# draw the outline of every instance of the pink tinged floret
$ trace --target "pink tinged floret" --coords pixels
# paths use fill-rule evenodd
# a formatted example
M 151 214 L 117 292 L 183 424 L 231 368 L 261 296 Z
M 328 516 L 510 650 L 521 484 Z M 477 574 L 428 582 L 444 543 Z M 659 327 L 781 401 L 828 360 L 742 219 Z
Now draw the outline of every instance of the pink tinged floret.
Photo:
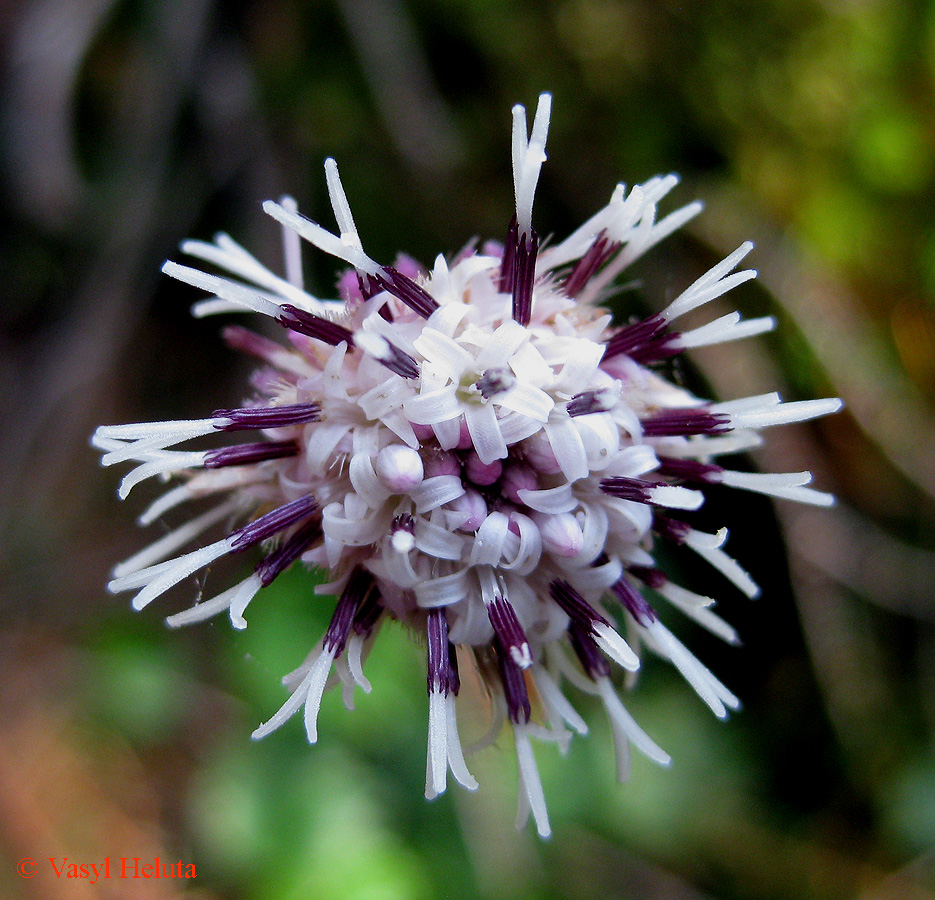
M 476 485 L 483 486 L 490 486 L 499 480 L 503 471 L 503 464 L 501 460 L 495 460 L 490 463 L 483 463 L 474 451 L 469 451 L 465 459 L 464 466 L 465 475 L 469 481 Z
M 422 482 L 425 474 L 421 455 L 414 449 L 402 444 L 393 444 L 384 448 L 377 454 L 374 466 L 376 473 L 389 490 L 395 493 L 401 493 L 409 490 Z

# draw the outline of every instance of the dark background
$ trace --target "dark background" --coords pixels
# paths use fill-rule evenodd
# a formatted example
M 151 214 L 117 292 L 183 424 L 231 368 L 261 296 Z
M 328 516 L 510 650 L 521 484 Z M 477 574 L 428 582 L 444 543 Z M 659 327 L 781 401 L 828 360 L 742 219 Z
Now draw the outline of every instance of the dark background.
M 0 897 L 455 898 L 910 900 L 935 898 L 935 558 L 932 526 L 935 509 L 935 5 L 911 0 L 763 0 L 759 2 L 420 0 L 214 2 L 207 0 L 11 0 L 1 7 L 0 184 Z M 593 731 L 562 760 L 551 746 L 537 752 L 556 835 L 546 844 L 514 829 L 515 769 L 509 739 L 470 762 L 482 790 L 423 802 L 426 708 L 421 654 L 399 629 L 387 629 L 368 667 L 375 688 L 352 715 L 326 697 L 319 745 L 309 749 L 298 725 L 253 745 L 248 733 L 281 703 L 280 675 L 296 666 L 330 614 L 308 605 L 309 577 L 296 571 L 258 598 L 244 635 L 221 621 L 171 634 L 161 625 L 168 603 L 136 615 L 103 589 L 109 569 L 148 540 L 132 523 L 146 498 L 116 502 L 116 473 L 100 469 L 87 441 L 97 423 L 200 416 L 243 399 L 246 368 L 217 338 L 219 320 L 190 320 L 193 293 L 158 273 L 182 239 L 226 231 L 277 269 L 279 233 L 259 205 L 288 191 L 308 213 L 331 227 L 321 161 L 336 156 L 366 250 L 379 261 L 404 251 L 427 262 L 477 236 L 502 238 L 512 207 L 509 136 L 511 104 L 533 107 L 540 90 L 554 92 L 554 114 L 534 218 L 540 233 L 563 236 L 608 200 L 614 185 L 674 170 L 684 177 L 671 206 L 703 198 L 707 212 L 632 269 L 633 287 L 614 302 L 620 316 L 656 309 L 747 237 L 761 277 L 729 298 L 747 315 L 776 314 L 777 333 L 694 355 L 677 377 L 725 400 L 778 388 L 786 399 L 841 395 L 848 410 L 814 425 L 776 429 L 751 464 L 774 470 L 810 469 L 840 500 L 831 512 L 713 491 L 714 524 L 732 527 L 729 548 L 764 586 L 763 598 L 750 604 L 703 567 L 684 567 L 692 587 L 715 594 L 745 643 L 732 649 L 686 627 L 688 643 L 744 700 L 745 710 L 722 725 L 666 666 L 650 663 L 627 705 L 675 759 L 669 771 L 636 760 L 630 784 L 614 786 L 611 740 L 597 708 L 581 705 Z M 195 882 L 55 881 L 45 858 L 158 857 L 197 864 Z M 334 261 L 306 253 L 308 287 L 324 297 L 334 293 Z M 15 862 L 28 855 L 44 863 L 32 881 L 17 877 Z

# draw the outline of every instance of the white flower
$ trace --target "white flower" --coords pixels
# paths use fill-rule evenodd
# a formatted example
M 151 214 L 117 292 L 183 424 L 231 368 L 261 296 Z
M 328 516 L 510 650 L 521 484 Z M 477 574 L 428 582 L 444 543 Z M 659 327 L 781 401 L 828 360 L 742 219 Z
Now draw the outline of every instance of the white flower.
M 339 596 L 331 626 L 300 668 L 284 679 L 292 694 L 280 710 L 253 734 L 261 738 L 302 709 L 308 739 L 316 742 L 319 703 L 334 671 L 349 706 L 356 688 L 371 690 L 362 666 L 382 621 L 396 620 L 426 638 L 429 705 L 426 797 L 445 791 L 448 770 L 467 789 L 477 786 L 466 765 L 455 717 L 459 664 L 475 666 L 493 701 L 492 740 L 508 718 L 514 736 L 520 772 L 520 824 L 531 812 L 541 836 L 551 831 L 530 738 L 556 742 L 562 748 L 587 726 L 562 692 L 566 681 L 600 698 L 612 722 L 620 778 L 627 776 L 630 743 L 661 765 L 669 758 L 632 719 L 612 687 L 612 665 L 635 671 L 641 646 L 671 661 L 718 717 L 725 717 L 739 700 L 664 627 L 654 606 L 665 601 L 729 642 L 736 633 L 711 610 L 713 601 L 672 583 L 655 562 L 657 542 L 675 543 L 698 553 L 749 597 L 759 592 L 751 577 L 722 549 L 727 534 L 699 532 L 683 516 L 702 505 L 704 485 L 716 483 L 823 506 L 832 498 L 807 487 L 809 473 L 749 474 L 722 468 L 714 459 L 756 445 L 761 429 L 837 411 L 838 399 L 782 404 L 777 394 L 712 405 L 667 382 L 654 365 L 689 347 L 741 338 L 773 327 L 771 318 L 742 322 L 735 313 L 688 332 L 674 330 L 672 322 L 755 275 L 751 270 L 734 271 L 752 247 L 745 243 L 657 314 L 617 329 L 597 304 L 603 288 L 630 262 L 700 210 L 693 203 L 657 221 L 657 204 L 677 181 L 671 176 L 614 192 L 609 204 L 564 241 L 542 251 L 532 223 L 533 196 L 545 152 L 551 98 L 542 95 L 529 138 L 523 107 L 514 108 L 513 149 L 516 213 L 504 247 L 437 259 L 429 272 L 403 258 L 395 267 L 380 265 L 365 254 L 333 159 L 324 164 L 338 235 L 303 217 L 289 198 L 263 207 L 283 225 L 288 278 L 278 278 L 224 234 L 211 243 L 187 242 L 182 250 L 224 271 L 221 277 L 170 262 L 164 271 L 212 295 L 195 306 L 195 314 L 253 310 L 282 324 L 289 342 L 282 345 L 235 325 L 224 332 L 229 343 L 263 362 L 255 396 L 241 408 L 217 411 L 204 420 L 100 427 L 93 438 L 107 465 L 133 460 L 138 464 L 122 481 L 120 496 L 151 475 L 181 480 L 141 515 L 146 525 L 183 502 L 208 499 L 209 507 L 116 568 L 110 590 L 132 592 L 138 609 L 220 557 L 263 545 L 266 553 L 246 580 L 168 619 L 171 626 L 191 623 L 225 611 L 240 629 L 251 599 L 295 561 L 330 571 L 330 583 L 318 590 Z M 340 279 L 345 302 L 316 299 L 302 288 L 299 236 L 354 267 Z M 208 450 L 173 449 L 193 439 L 236 430 L 250 432 L 245 443 Z M 180 555 L 183 548 L 237 515 L 248 524 Z

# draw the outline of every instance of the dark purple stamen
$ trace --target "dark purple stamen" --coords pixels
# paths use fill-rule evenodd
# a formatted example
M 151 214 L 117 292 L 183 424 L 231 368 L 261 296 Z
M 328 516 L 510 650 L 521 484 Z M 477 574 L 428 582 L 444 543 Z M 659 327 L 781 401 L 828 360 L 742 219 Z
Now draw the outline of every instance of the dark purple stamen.
M 682 335 L 678 332 L 667 332 L 656 337 L 642 345 L 634 348 L 628 354 L 630 358 L 639 363 L 645 365 L 661 362 L 679 354 L 684 348 L 680 339 Z
M 409 514 L 401 514 L 394 517 L 391 526 L 391 531 L 394 533 L 400 531 L 413 535 L 415 531 L 415 520 L 413 516 Z
M 605 412 L 613 408 L 616 401 L 613 393 L 605 389 L 590 391 L 585 391 L 575 395 L 566 405 L 566 410 L 569 416 L 574 417 L 582 415 Z
M 566 580 L 555 580 L 549 586 L 550 594 L 552 598 L 570 618 L 574 622 L 591 632 L 595 623 L 610 625 L 607 619 L 595 610 Z
M 661 537 L 680 545 L 685 543 L 686 539 L 693 530 L 689 524 L 683 521 L 661 514 L 657 512 L 654 516 L 652 525 L 653 531 Z
M 439 306 L 438 302 L 423 288 L 410 278 L 391 266 L 384 266 L 380 273 L 374 276 L 382 288 L 390 293 L 423 318 L 428 318 Z
M 659 486 L 657 483 L 647 482 L 640 479 L 620 476 L 601 479 L 599 487 L 603 492 L 620 499 L 629 500 L 634 502 L 647 504 L 652 502 L 652 488 Z
M 267 407 L 253 407 L 234 409 L 220 409 L 212 413 L 212 418 L 227 418 L 231 420 L 229 424 L 214 426 L 218 431 L 232 431 L 276 428 L 316 421 L 320 415 L 320 404 L 316 403 L 301 404 Z
M 573 298 L 584 288 L 597 272 L 619 249 L 622 244 L 608 240 L 606 229 L 600 232 L 584 255 L 580 258 L 566 278 L 563 285 L 564 292 L 568 297 Z
M 667 328 L 667 320 L 660 315 L 653 315 L 644 320 L 638 321 L 623 327 L 608 340 L 603 358 L 606 360 L 622 354 L 632 355 L 636 350 L 655 338 Z
M 660 465 L 658 473 L 690 482 L 713 483 L 718 481 L 717 476 L 724 470 L 719 465 L 703 463 L 696 460 L 679 458 L 659 455 L 658 458 Z
M 276 318 L 280 324 L 287 328 L 334 346 L 346 341 L 349 347 L 353 347 L 353 332 L 349 329 L 324 317 L 313 314 L 289 304 L 283 304 L 280 308 L 282 313 Z
M 530 660 L 530 653 L 528 640 L 516 616 L 515 610 L 508 600 L 498 595 L 487 607 L 487 613 L 501 646 L 508 652 L 517 664 L 522 660 Z
M 529 722 L 531 715 L 531 707 L 523 671 L 495 637 L 493 643 L 495 649 L 510 720 L 515 724 L 525 724 Z
M 284 571 L 321 537 L 321 520 L 316 517 L 302 524 L 283 545 L 263 559 L 257 566 L 255 571 L 264 587 L 268 586 L 279 575 Z
M 334 658 L 339 656 L 343 650 L 359 607 L 373 584 L 373 576 L 359 565 L 352 572 L 339 600 L 323 641 L 323 648 L 333 653 Z
M 611 588 L 623 606 L 636 620 L 639 624 L 645 627 L 651 624 L 657 617 L 653 608 L 643 596 L 630 582 L 627 578 L 622 577 Z
M 515 385 L 516 377 L 508 367 L 494 367 L 486 370 L 480 378 L 474 384 L 485 400 L 493 396 L 511 389 Z
M 361 602 L 354 619 L 352 626 L 355 634 L 366 637 L 371 634 L 384 610 L 380 594 L 375 581 L 374 581 Z
M 216 468 L 252 464 L 264 461 L 289 457 L 297 455 L 299 451 L 298 441 L 291 440 L 287 441 L 271 441 L 240 445 L 212 450 L 206 453 L 203 465 L 207 468 Z
M 512 293 L 514 283 L 516 250 L 518 243 L 518 225 L 515 213 L 510 222 L 507 238 L 503 248 L 499 279 L 499 291 L 503 293 Z
M 686 408 L 675 408 L 662 411 L 642 421 L 643 435 L 649 437 L 688 436 L 697 434 L 710 435 L 721 434 L 731 430 L 730 416 L 722 413 L 713 413 L 704 409 Z
M 601 652 L 588 629 L 572 621 L 568 629 L 568 636 L 573 649 L 586 674 L 593 680 L 609 677 L 611 673 L 611 667 L 608 661 Z
M 455 655 L 448 639 L 448 626 L 445 608 L 435 608 L 428 611 L 426 620 L 427 636 L 427 684 L 429 693 L 457 694 L 460 686 Z
M 391 371 L 403 377 L 411 379 L 417 378 L 419 374 L 419 366 L 417 361 L 413 357 L 390 342 L 386 341 L 390 355 L 386 358 L 379 358 L 378 361 Z
M 628 572 L 652 589 L 657 590 L 667 584 L 669 580 L 665 573 L 656 568 L 645 566 L 639 566 L 636 565 L 628 567 Z
M 289 526 L 319 511 L 319 505 L 311 495 L 305 495 L 262 516 L 231 534 L 229 538 L 231 552 L 240 552 L 279 533 Z
M 530 228 L 529 233 L 524 233 L 518 243 L 514 263 L 514 273 L 512 289 L 512 318 L 523 326 L 528 326 L 531 320 L 533 286 L 535 279 L 535 271 L 539 241 L 538 236 L 534 229 Z

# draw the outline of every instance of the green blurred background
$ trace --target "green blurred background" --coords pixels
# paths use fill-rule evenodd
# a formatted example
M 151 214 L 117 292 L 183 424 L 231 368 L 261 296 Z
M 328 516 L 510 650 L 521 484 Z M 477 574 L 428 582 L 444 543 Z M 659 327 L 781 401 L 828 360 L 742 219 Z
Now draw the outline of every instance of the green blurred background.
M 892 0 L 553 0 L 532 4 L 493 0 L 256 0 L 8 0 L 2 7 L 0 322 L 0 896 L 31 898 L 455 898 L 912 900 L 935 897 L 935 126 L 935 4 Z M 714 720 L 672 670 L 650 662 L 627 705 L 675 759 L 669 771 L 636 760 L 630 783 L 614 785 L 611 741 L 600 710 L 580 700 L 593 732 L 562 758 L 548 745 L 537 751 L 555 833 L 547 843 L 513 829 L 516 772 L 508 737 L 470 762 L 482 789 L 423 802 L 426 709 L 422 655 L 399 629 L 387 628 L 367 668 L 375 689 L 349 714 L 334 695 L 324 701 L 320 744 L 310 749 L 297 722 L 257 745 L 248 734 L 282 702 L 281 675 L 295 666 L 324 629 L 331 610 L 309 602 L 309 576 L 294 571 L 255 601 L 245 634 L 222 621 L 169 634 L 161 617 L 191 600 L 194 583 L 139 615 L 103 590 L 109 568 L 147 540 L 133 523 L 146 498 L 116 502 L 116 473 L 98 469 L 87 439 L 97 423 L 197 416 L 242 400 L 247 369 L 218 339 L 218 320 L 191 321 L 192 293 L 158 274 L 182 238 L 227 230 L 275 268 L 279 230 L 260 211 L 261 200 L 291 192 L 309 214 L 330 224 L 321 160 L 336 156 L 367 252 L 382 261 L 402 250 L 428 262 L 477 235 L 502 238 L 512 207 L 508 111 L 550 89 L 555 110 L 534 219 L 541 234 L 563 235 L 607 201 L 614 185 L 674 170 L 684 177 L 672 204 L 705 199 L 706 214 L 634 267 L 631 286 L 614 301 L 620 316 L 656 309 L 746 237 L 761 277 L 730 297 L 746 314 L 776 314 L 777 334 L 694 355 L 679 377 L 725 399 L 778 388 L 786 398 L 842 395 L 847 412 L 810 426 L 774 430 L 752 464 L 779 471 L 809 467 L 840 502 L 832 511 L 793 508 L 727 492 L 708 501 L 732 532 L 729 548 L 765 587 L 762 599 L 750 604 L 701 567 L 684 567 L 692 588 L 714 593 L 745 644 L 731 649 L 686 626 L 679 633 L 746 704 L 726 725 Z M 28 882 L 15 874 L 17 859 L 67 856 L 76 861 L 155 856 L 197 864 L 194 882 L 57 882 L 46 865 Z M 307 254 L 309 287 L 333 293 L 334 262 Z M 468 739 L 484 726 L 466 716 Z

